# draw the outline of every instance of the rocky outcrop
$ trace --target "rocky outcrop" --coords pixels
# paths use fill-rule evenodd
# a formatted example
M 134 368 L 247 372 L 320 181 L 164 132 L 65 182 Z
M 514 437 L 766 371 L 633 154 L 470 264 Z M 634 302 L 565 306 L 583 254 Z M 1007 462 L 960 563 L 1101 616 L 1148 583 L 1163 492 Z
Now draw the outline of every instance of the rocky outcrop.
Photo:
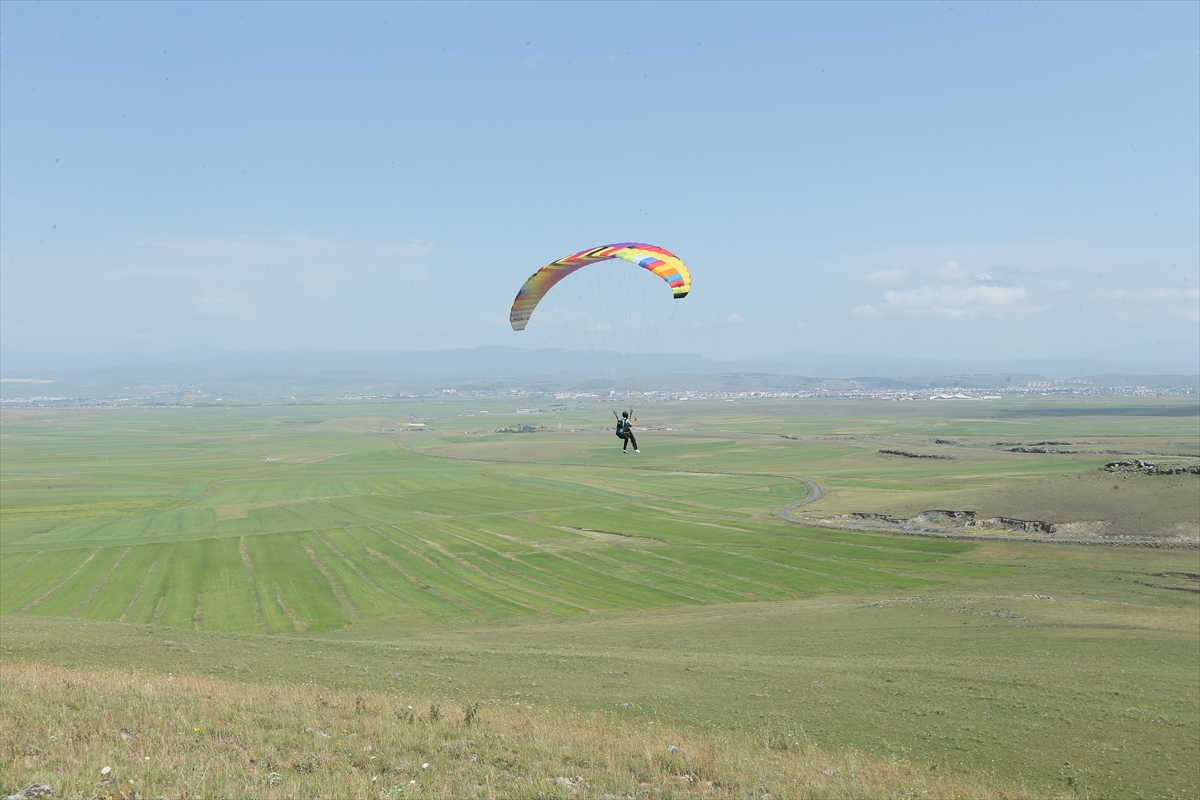
M 1025 520 L 1003 517 L 978 518 L 975 511 L 927 510 L 908 518 L 896 518 L 883 514 L 859 512 L 843 516 L 849 519 L 878 522 L 901 527 L 926 529 L 933 528 L 958 528 L 977 529 L 998 528 L 1029 533 L 1038 533 L 1051 534 L 1058 532 L 1060 526 L 1054 523 L 1038 520 Z
M 1160 466 L 1155 462 L 1138 459 L 1110 462 L 1101 469 L 1111 473 L 1128 473 L 1154 475 L 1200 474 L 1200 464 Z
M 890 449 L 882 449 L 877 452 L 886 455 L 895 455 L 908 458 L 925 459 L 939 459 L 954 460 L 953 456 L 929 454 L 918 454 L 900 450 Z

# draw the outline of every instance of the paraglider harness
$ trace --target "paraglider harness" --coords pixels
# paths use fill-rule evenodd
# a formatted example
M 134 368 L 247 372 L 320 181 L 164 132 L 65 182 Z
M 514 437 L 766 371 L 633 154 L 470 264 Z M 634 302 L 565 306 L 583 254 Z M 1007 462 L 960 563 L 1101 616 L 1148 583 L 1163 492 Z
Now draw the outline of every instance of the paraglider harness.
M 634 447 L 635 452 L 638 452 L 638 446 L 636 440 L 632 435 L 631 425 L 635 418 L 632 416 L 632 411 L 626 412 L 628 416 L 617 416 L 615 409 L 613 412 L 617 417 L 616 436 L 624 441 L 623 452 L 631 442 Z

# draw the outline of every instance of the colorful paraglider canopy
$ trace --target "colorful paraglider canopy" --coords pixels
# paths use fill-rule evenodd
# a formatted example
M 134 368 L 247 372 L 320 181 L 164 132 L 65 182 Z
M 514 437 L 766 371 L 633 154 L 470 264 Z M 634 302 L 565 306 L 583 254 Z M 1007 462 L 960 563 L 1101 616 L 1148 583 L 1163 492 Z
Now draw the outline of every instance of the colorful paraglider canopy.
M 686 297 L 690 290 L 691 278 L 687 266 L 677 257 L 666 249 L 649 244 L 628 242 L 611 244 L 584 250 L 550 263 L 541 268 L 526 281 L 518 293 L 510 311 L 510 323 L 515 331 L 524 330 L 535 308 L 548 291 L 566 276 L 588 265 L 613 259 L 622 259 L 652 272 L 670 285 L 674 298 L 679 299 Z

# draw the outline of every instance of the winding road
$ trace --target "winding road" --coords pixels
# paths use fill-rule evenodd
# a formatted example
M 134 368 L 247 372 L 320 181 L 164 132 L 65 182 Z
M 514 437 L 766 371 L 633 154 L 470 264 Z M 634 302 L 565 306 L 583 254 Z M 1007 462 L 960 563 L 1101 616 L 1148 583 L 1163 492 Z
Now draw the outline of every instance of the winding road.
M 810 493 L 805 499 L 791 504 L 782 508 L 777 511 L 778 516 L 790 522 L 800 522 L 789 515 L 789 513 L 792 509 L 814 502 L 823 496 L 823 492 L 820 486 L 809 478 L 798 477 L 794 479 L 801 481 L 809 487 Z

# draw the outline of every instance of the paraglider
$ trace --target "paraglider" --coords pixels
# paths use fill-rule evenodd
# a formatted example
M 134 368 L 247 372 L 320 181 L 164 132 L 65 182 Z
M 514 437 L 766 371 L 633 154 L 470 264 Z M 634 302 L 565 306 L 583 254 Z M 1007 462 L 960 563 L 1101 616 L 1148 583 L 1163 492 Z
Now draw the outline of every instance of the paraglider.
M 566 357 L 564 366 L 575 373 L 585 397 L 606 397 L 608 402 L 627 402 L 629 410 L 618 416 L 617 434 L 626 447 L 631 443 L 635 452 L 640 452 L 632 431 L 632 404 L 654 394 L 642 391 L 641 381 L 655 354 L 654 350 L 673 316 L 675 305 L 670 299 L 685 299 L 691 290 L 691 273 L 682 260 L 667 249 L 647 243 L 621 242 L 586 249 L 544 265 L 523 283 L 510 309 L 510 325 L 515 332 L 528 329 L 555 353 Z M 536 310 L 539 320 L 530 324 Z
M 617 243 L 583 250 L 542 267 L 528 279 L 517 294 L 510 312 L 510 323 L 514 331 L 524 330 L 535 308 L 545 295 L 562 279 L 585 266 L 613 259 L 622 259 L 652 272 L 668 283 L 675 299 L 682 299 L 689 293 L 691 284 L 690 272 L 684 263 L 670 251 L 650 244 L 634 243 Z

